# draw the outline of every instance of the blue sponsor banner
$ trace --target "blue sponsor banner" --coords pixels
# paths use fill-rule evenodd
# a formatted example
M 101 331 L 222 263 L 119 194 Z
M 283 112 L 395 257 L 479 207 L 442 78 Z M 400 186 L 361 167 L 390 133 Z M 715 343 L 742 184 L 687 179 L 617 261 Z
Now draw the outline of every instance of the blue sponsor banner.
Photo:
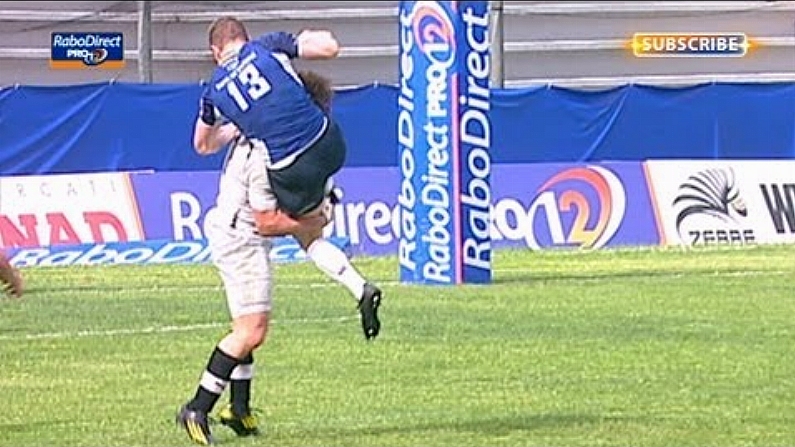
M 215 204 L 220 173 L 216 171 L 201 171 L 197 172 L 142 172 L 129 174 L 132 189 L 145 239 L 181 242 L 197 241 L 204 243 L 206 233 L 204 227 L 206 214 Z M 274 242 L 274 253 L 277 253 L 277 260 L 297 260 L 304 259 L 304 255 L 292 237 L 275 237 Z M 345 250 L 350 256 L 350 247 L 349 238 L 345 236 L 334 236 L 327 234 L 329 240 Z
M 628 162 L 593 164 L 564 164 L 496 165 L 493 176 L 499 179 L 494 188 L 495 200 L 493 210 L 493 233 L 496 246 L 526 247 L 534 250 L 576 248 L 596 249 L 605 247 L 658 245 L 660 240 L 651 197 L 642 163 Z
M 119 70 L 125 66 L 124 54 L 124 38 L 122 32 L 52 32 L 51 37 L 51 44 L 50 67 L 56 69 L 90 69 L 95 68 Z
M 643 162 L 614 162 L 594 164 L 497 164 L 492 167 L 493 185 L 489 216 L 489 233 L 494 248 L 518 248 L 530 250 L 580 248 L 598 249 L 603 247 L 660 245 L 660 239 Z M 66 265 L 85 263 L 193 263 L 207 261 L 204 218 L 214 204 L 219 174 L 216 170 L 195 172 L 129 173 L 132 195 L 146 242 L 130 242 L 44 247 L 6 248 L 19 265 Z M 333 221 L 325 228 L 325 236 L 346 249 L 349 255 L 393 256 L 399 253 L 399 239 L 402 211 L 398 203 L 401 173 L 396 167 L 345 168 L 334 178 L 344 191 L 343 202 L 335 206 Z M 292 238 L 276 238 L 275 260 L 301 260 L 304 256 Z
M 434 284 L 486 283 L 491 280 L 491 244 L 489 230 L 491 124 L 489 118 L 490 101 L 489 20 L 488 2 L 477 1 L 467 2 L 401 1 L 399 13 L 400 75 L 397 118 L 400 215 L 398 253 L 401 281 Z
M 184 172 L 130 173 L 130 179 L 146 239 L 165 239 L 178 241 L 204 239 L 204 219 L 207 212 L 215 203 L 220 173 L 216 171 L 199 171 L 197 172 Z
M 615 162 L 595 164 L 544 163 L 540 164 L 495 164 L 492 168 L 493 185 L 489 218 L 489 230 L 493 248 L 555 249 L 658 245 L 660 240 L 643 164 L 638 162 Z M 344 191 L 343 201 L 334 208 L 333 220 L 325 229 L 325 236 L 349 241 L 351 255 L 398 255 L 402 210 L 398 202 L 401 174 L 399 169 L 390 167 L 374 168 L 343 168 L 334 179 Z M 151 240 L 191 241 L 204 238 L 203 224 L 206 213 L 213 205 L 219 176 L 217 171 L 135 174 L 130 176 L 145 238 Z
M 638 162 L 616 162 L 595 164 L 497 164 L 492 169 L 493 187 L 489 231 L 494 248 L 555 249 L 569 249 L 659 245 L 660 239 L 643 164 Z M 397 204 L 401 174 L 397 168 L 347 168 L 340 172 L 336 180 L 345 190 L 344 200 L 335 209 L 334 220 L 328 228 L 328 235 L 349 238 L 353 254 L 379 255 L 398 255 L 402 208 Z
M 51 267 L 81 265 L 112 265 L 127 264 L 142 265 L 165 264 L 198 264 L 210 262 L 210 251 L 206 240 L 178 241 L 167 240 L 149 240 L 145 241 L 118 242 L 97 244 L 66 245 L 46 247 L 10 248 L 6 250 L 11 264 L 21 268 L 28 267 Z M 278 238 L 273 240 L 273 247 L 270 254 L 271 261 L 280 263 L 306 261 L 306 255 L 297 242 L 290 238 Z M 342 238 L 330 238 L 331 242 L 347 252 L 349 247 L 349 240 Z
M 183 172 L 150 172 L 129 174 L 132 189 L 145 239 L 184 241 L 205 239 L 204 222 L 207 213 L 215 204 L 220 172 L 215 171 Z M 347 240 L 359 241 L 358 247 L 351 247 L 355 253 L 381 255 L 395 253 L 395 234 L 397 185 L 398 171 L 394 168 L 345 168 L 335 177 L 335 181 L 344 191 L 343 203 L 335 207 L 334 222 L 326 228 L 326 236 Z

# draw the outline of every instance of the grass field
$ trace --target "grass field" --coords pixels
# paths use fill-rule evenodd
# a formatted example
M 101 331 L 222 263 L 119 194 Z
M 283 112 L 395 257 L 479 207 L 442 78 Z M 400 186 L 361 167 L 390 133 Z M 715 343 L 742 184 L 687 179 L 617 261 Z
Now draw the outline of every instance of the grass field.
M 255 446 L 795 446 L 795 246 L 760 247 L 686 250 L 639 249 L 568 252 L 499 251 L 494 254 L 495 282 L 490 286 L 423 287 L 398 284 L 396 259 L 356 259 L 357 266 L 382 284 L 387 294 L 382 312 L 383 335 L 373 343 L 364 342 L 353 301 L 341 287 L 329 282 L 310 264 L 279 265 L 275 317 L 268 341 L 259 353 L 253 403 L 261 409 L 265 433 L 257 438 L 236 438 L 225 427 L 213 426 L 219 445 Z M 187 436 L 173 424 L 174 411 L 192 394 L 211 348 L 227 328 L 226 307 L 214 269 L 204 266 L 43 268 L 24 270 L 30 290 L 23 300 L 0 299 L 0 446 L 190 446 Z

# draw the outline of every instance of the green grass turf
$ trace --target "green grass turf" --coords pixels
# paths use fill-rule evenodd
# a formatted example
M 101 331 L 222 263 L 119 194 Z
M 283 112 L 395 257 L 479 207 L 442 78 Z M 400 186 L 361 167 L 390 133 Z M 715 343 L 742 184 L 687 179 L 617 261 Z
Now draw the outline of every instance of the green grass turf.
M 395 258 L 355 259 L 357 267 L 384 286 L 383 335 L 369 344 L 362 337 L 354 301 L 341 286 L 330 282 L 310 264 L 278 265 L 273 327 L 265 345 L 257 354 L 258 374 L 253 391 L 265 433 L 257 438 L 237 438 L 223 426 L 213 426 L 219 445 L 274 446 L 795 446 L 795 245 L 739 248 L 572 251 L 495 251 L 493 285 L 437 287 L 399 284 Z M 229 324 L 222 290 L 211 265 L 42 268 L 24 270 L 29 290 L 22 300 L 0 299 L 0 446 L 190 446 L 190 442 L 173 421 L 175 410 L 192 395 L 208 355 Z

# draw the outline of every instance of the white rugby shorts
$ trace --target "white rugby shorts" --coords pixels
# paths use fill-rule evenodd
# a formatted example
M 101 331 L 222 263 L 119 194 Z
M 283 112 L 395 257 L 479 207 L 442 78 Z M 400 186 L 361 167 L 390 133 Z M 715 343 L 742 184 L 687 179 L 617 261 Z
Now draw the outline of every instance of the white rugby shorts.
M 272 305 L 272 269 L 269 255 L 272 245 L 269 239 L 255 234 L 252 227 L 234 228 L 229 227 L 229 219 L 221 219 L 217 209 L 209 210 L 206 216 L 206 234 L 211 252 L 211 258 L 219 273 L 224 285 L 229 311 L 233 319 L 250 314 L 270 312 Z

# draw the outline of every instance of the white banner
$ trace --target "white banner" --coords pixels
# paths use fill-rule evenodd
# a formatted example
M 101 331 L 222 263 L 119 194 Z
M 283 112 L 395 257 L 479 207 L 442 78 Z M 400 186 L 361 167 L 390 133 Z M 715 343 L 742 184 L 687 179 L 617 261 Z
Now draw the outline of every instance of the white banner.
M 646 168 L 662 245 L 689 245 L 795 243 L 795 160 L 751 160 L 745 161 L 691 160 L 647 161 Z
M 134 241 L 144 239 L 136 202 L 126 173 L 85 173 L 56 175 L 8 177 L 0 178 L 0 246 L 36 247 L 52 245 Z

